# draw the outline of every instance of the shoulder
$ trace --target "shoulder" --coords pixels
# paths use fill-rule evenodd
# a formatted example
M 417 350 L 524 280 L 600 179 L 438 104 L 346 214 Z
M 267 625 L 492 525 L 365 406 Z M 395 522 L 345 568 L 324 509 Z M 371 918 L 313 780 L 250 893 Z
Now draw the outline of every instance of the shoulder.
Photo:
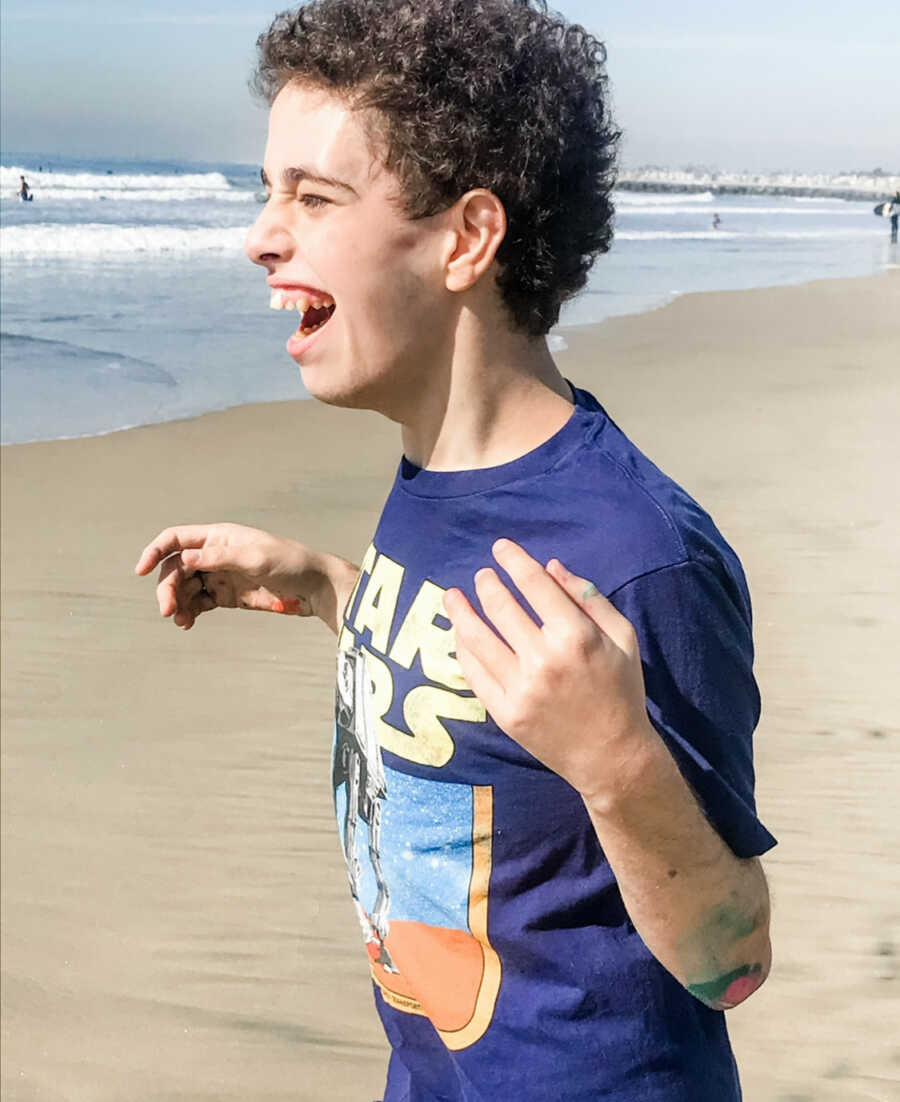
M 568 474 L 581 485 L 588 522 L 585 537 L 584 555 L 601 559 L 605 567 L 605 592 L 610 593 L 651 573 L 689 566 L 718 578 L 743 604 L 746 597 L 746 585 L 740 561 L 714 521 L 696 499 L 645 455 L 590 395 L 578 391 L 579 402 L 592 417 L 582 448 L 572 459 Z M 679 574 L 696 572 L 679 570 Z

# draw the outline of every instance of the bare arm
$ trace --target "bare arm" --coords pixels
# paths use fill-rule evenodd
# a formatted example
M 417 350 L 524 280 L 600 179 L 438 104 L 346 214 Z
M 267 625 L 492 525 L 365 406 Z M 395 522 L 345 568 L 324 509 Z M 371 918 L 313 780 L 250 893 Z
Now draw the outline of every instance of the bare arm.
M 769 895 L 760 860 L 736 858 L 706 818 L 661 738 L 649 724 L 625 737 L 610 762 L 614 785 L 605 785 L 602 794 L 582 796 L 601 844 L 614 873 L 630 918 L 655 957 L 695 996 L 713 1009 L 726 1010 L 743 1001 L 765 981 L 771 967 Z
M 667 748 L 648 718 L 639 647 L 633 625 L 585 579 L 571 574 L 555 559 L 544 568 L 511 541 L 498 541 L 493 554 L 540 617 L 544 626 L 536 627 L 492 568 L 479 571 L 474 582 L 486 619 L 480 617 L 460 590 L 448 590 L 444 603 L 456 632 L 457 654 L 469 684 L 504 731 L 580 792 L 635 927 L 654 956 L 698 999 L 714 1009 L 724 1010 L 744 1000 L 767 978 L 771 960 L 768 892 L 759 861 L 737 858 L 707 820 Z
M 142 551 L 134 571 L 144 577 L 159 567 L 157 598 L 161 615 L 172 618 L 175 625 L 189 631 L 199 616 L 216 608 L 238 608 L 301 616 L 317 616 L 336 634 L 341 614 L 360 569 L 339 556 L 312 550 L 300 543 L 245 526 L 225 523 L 221 524 L 176 526 L 164 530 Z

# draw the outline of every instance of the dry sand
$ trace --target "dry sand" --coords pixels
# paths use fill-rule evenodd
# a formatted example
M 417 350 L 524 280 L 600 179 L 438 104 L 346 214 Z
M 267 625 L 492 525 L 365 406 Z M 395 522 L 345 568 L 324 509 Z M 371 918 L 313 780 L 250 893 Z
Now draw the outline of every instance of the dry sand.
M 272 529 L 356 559 L 367 544 L 399 454 L 396 430 L 376 417 L 297 402 L 253 407 L 91 439 L 3 449 L 3 1097 L 6 1102 L 205 1100 L 368 1102 L 380 1094 L 386 1057 L 333 822 L 328 779 L 333 639 L 319 623 L 240 612 L 214 613 L 185 635 L 157 617 L 151 583 L 130 573 L 139 549 L 160 527 L 177 522 L 228 519 Z M 766 706 L 757 741 L 759 811 L 781 843 L 765 861 L 773 893 L 776 967 L 762 992 L 728 1015 L 748 1102 L 862 1102 L 900 1099 L 900 679 L 898 675 L 900 403 L 900 273 L 749 292 L 687 296 L 657 312 L 572 331 L 559 363 L 570 379 L 593 390 L 627 432 L 710 510 L 745 562 L 755 603 L 758 674 Z

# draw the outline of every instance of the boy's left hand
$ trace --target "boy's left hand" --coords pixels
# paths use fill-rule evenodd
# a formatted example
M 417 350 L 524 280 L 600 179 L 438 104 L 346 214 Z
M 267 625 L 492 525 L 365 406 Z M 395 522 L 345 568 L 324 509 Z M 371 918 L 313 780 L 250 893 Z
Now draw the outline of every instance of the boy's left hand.
M 648 718 L 638 640 L 632 625 L 588 580 L 573 575 L 553 558 L 545 568 L 516 543 L 498 539 L 491 551 L 543 623 L 538 628 L 493 569 L 485 568 L 475 575 L 475 588 L 485 614 L 495 629 L 477 614 L 461 590 L 449 589 L 443 603 L 456 632 L 457 655 L 468 683 L 502 730 L 588 799 L 610 797 L 628 773 L 628 760 L 656 734 Z

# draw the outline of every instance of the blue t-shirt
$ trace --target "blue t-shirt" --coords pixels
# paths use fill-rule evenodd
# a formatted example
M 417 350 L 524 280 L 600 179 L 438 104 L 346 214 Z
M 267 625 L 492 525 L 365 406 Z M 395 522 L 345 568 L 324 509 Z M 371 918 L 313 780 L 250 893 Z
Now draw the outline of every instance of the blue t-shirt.
M 629 920 L 613 875 L 578 793 L 498 729 L 462 677 L 441 599 L 446 589 L 459 586 L 479 610 L 472 576 L 492 561 L 491 546 L 499 536 L 514 539 L 542 563 L 556 555 L 571 571 L 590 579 L 634 625 L 640 642 L 650 717 L 720 835 L 740 858 L 761 854 L 776 843 L 754 813 L 752 739 L 760 703 L 752 671 L 751 605 L 740 563 L 707 514 L 628 440 L 591 395 L 579 390 L 568 424 L 533 452 L 499 467 L 461 472 L 426 471 L 403 460 L 346 610 L 339 645 L 333 778 L 337 816 L 353 897 L 369 956 L 378 1007 L 392 1050 L 384 1102 L 596 1102 L 735 1102 L 741 1095 L 723 1016 L 695 999 L 654 959 Z

